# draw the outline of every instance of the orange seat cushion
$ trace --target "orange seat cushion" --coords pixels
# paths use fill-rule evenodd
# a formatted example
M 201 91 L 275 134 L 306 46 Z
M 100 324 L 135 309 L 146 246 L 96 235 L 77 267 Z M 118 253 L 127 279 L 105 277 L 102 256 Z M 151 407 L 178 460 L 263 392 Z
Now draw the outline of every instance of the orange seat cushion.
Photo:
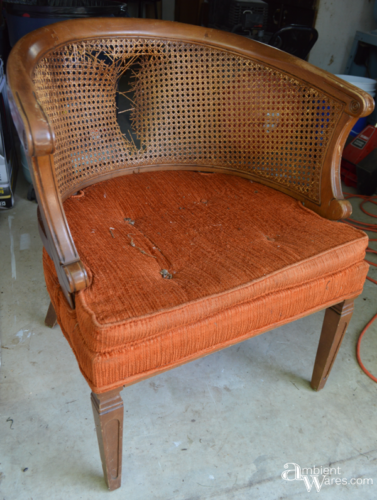
M 76 294 L 74 311 L 70 309 L 60 289 L 52 261 L 44 254 L 44 267 L 47 286 L 61 326 L 75 353 L 84 376 L 94 391 L 101 392 L 133 381 L 256 334 L 311 312 L 360 294 L 369 266 L 363 261 L 368 240 L 366 234 L 344 224 L 323 219 L 292 198 L 273 189 L 233 175 L 200 173 L 185 171 L 158 171 L 119 177 L 93 185 L 64 202 L 64 207 L 73 238 L 90 280 L 90 286 Z

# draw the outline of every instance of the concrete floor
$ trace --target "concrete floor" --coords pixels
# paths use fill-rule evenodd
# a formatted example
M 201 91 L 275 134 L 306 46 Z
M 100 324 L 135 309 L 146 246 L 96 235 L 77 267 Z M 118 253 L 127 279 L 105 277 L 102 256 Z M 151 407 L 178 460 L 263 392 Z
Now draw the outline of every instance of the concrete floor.
M 326 387 L 321 393 L 312 392 L 309 383 L 324 313 L 319 313 L 123 390 L 122 395 L 125 407 L 123 469 L 123 487 L 112 493 L 107 492 L 103 479 L 90 402 L 90 390 L 80 373 L 73 355 L 59 328 L 51 330 L 43 325 L 49 301 L 43 278 L 41 259 L 41 245 L 36 224 L 36 204 L 26 200 L 26 184 L 20 179 L 15 209 L 1 213 L 0 255 L 1 259 L 1 306 L 2 362 L 0 377 L 0 500 L 104 499 L 155 500 L 199 500 L 306 499 L 317 495 L 315 491 L 307 493 L 303 481 L 284 481 L 281 477 L 285 464 L 294 462 L 303 467 L 328 466 L 341 468 L 332 478 L 372 478 L 375 485 L 323 485 L 319 496 L 324 499 L 377 499 L 377 444 L 376 405 L 377 385 L 363 374 L 355 359 L 355 347 L 358 335 L 364 325 L 377 311 L 377 286 L 367 282 L 362 296 L 357 299 L 356 311 Z M 362 353 L 365 364 L 377 374 L 377 324 L 364 339 Z

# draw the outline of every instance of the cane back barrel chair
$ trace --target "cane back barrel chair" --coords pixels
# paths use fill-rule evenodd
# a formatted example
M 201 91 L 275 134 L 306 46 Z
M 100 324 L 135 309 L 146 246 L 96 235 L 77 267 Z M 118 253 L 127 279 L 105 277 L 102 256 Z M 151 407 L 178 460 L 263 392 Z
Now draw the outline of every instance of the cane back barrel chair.
M 373 111 L 373 98 L 345 82 L 284 52 L 233 34 L 176 23 L 134 19 L 86 19 L 58 23 L 26 35 L 13 49 L 7 66 L 14 121 L 28 157 L 37 199 L 45 278 L 51 302 L 46 321 L 50 326 L 57 320 L 92 391 L 92 403 L 105 478 L 111 490 L 121 485 L 123 406 L 119 391 L 129 385 L 319 310 L 327 309 L 310 385 L 317 391 L 325 385 L 353 310 L 353 300 L 362 290 L 368 268 L 364 260 L 367 243 L 366 234 L 335 221 L 350 216 L 351 204 L 341 196 L 340 159 L 345 140 L 357 119 Z

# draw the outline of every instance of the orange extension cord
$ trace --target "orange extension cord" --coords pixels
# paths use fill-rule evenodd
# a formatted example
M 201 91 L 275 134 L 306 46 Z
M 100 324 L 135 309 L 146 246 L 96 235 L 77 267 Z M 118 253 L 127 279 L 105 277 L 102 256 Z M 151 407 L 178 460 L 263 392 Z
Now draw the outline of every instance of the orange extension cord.
M 377 314 L 375 314 L 362 331 L 357 342 L 356 354 L 358 362 L 364 373 L 374 381 L 377 382 L 377 378 L 372 375 L 365 367 L 361 359 L 360 352 L 361 341 L 368 328 L 372 325 L 377 318 Z M 377 219 L 377 215 L 368 212 L 364 207 L 364 203 L 372 203 L 377 206 L 377 196 L 366 196 L 346 193 L 345 199 L 354 198 L 360 198 L 363 200 L 360 205 L 361 211 L 367 215 Z M 344 221 L 344 222 L 356 228 L 364 231 L 377 233 L 377 224 L 371 223 L 364 223 L 350 218 Z M 377 251 L 372 249 L 368 245 L 367 252 L 370 253 L 377 254 Z M 377 264 L 365 259 L 371 266 L 377 267 Z M 377 284 L 377 281 L 367 276 L 368 280 L 376 284 Z M 370 238 L 369 242 L 376 242 L 377 238 Z

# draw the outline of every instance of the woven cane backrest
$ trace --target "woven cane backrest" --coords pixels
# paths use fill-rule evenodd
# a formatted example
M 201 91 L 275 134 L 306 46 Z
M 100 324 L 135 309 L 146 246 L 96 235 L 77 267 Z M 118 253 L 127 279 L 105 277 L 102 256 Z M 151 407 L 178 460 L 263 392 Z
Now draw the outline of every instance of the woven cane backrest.
M 315 202 L 320 200 L 321 172 L 325 153 L 344 105 L 305 83 L 272 67 L 229 51 L 212 48 L 203 44 L 140 38 L 117 38 L 88 40 L 55 49 L 39 61 L 33 76 L 37 97 L 55 133 L 56 145 L 54 160 L 59 191 L 64 196 L 85 180 L 94 182 L 96 177 L 119 169 L 158 165 L 217 167 L 249 174 L 255 178 L 282 186 Z M 124 113 L 130 116 L 131 129 L 123 134 L 117 119 Z M 126 74 L 131 75 L 129 89 L 123 92 L 118 82 Z

